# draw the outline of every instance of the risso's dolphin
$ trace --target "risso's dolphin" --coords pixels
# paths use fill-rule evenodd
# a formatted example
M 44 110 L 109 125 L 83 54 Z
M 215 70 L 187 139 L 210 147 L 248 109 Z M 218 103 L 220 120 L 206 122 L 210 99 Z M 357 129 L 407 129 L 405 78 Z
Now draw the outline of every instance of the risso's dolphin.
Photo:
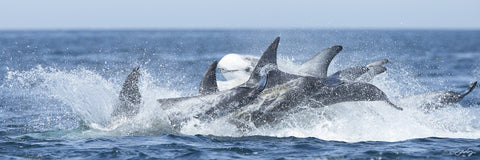
M 467 95 L 474 90 L 478 82 L 474 82 L 470 84 L 470 85 L 467 89 L 461 92 L 449 91 L 441 91 L 429 92 L 427 93 L 414 95 L 402 98 L 395 100 L 397 102 L 403 103 L 407 103 L 413 101 L 415 101 L 416 106 L 427 111 L 429 111 L 437 109 L 446 107 L 450 105 L 455 104 L 459 102 Z
M 247 124 L 251 123 L 256 127 L 260 127 L 267 124 L 272 125 L 281 121 L 284 117 L 307 108 L 316 108 L 323 107 L 343 102 L 362 101 L 383 101 L 399 110 L 403 110 L 402 108 L 398 107 L 389 101 L 385 93 L 373 85 L 367 83 L 355 82 L 348 82 L 337 85 L 325 85 L 322 81 L 309 77 L 303 77 L 288 82 L 273 88 L 265 89 L 258 97 L 254 103 L 258 105 L 251 105 L 235 113 L 231 121 L 241 128 L 252 128 Z

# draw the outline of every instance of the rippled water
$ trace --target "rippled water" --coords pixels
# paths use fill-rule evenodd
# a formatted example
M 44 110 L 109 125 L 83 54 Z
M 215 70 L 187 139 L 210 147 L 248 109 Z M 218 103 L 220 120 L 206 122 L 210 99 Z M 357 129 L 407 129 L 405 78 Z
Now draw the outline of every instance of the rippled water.
M 5 158 L 97 158 L 148 158 L 223 159 L 234 158 L 257 159 L 307 159 L 311 158 L 330 159 L 356 158 L 419 159 L 429 158 L 438 159 L 466 158 L 477 159 L 480 153 L 480 123 L 479 91 L 475 90 L 458 104 L 427 112 L 415 107 L 419 100 L 413 99 L 399 103 L 406 110 L 398 112 L 381 103 L 367 102 L 343 103 L 291 115 L 276 126 L 259 128 L 246 132 L 240 132 L 234 126 L 222 120 L 188 125 L 180 131 L 172 131 L 166 123 L 161 120 L 155 99 L 162 98 L 196 95 L 203 72 L 210 63 L 228 53 L 250 54 L 259 56 L 277 35 L 282 38 L 278 51 L 279 58 L 295 63 L 302 63 L 317 52 L 332 45 L 342 45 L 345 49 L 333 60 L 330 73 L 347 67 L 363 65 L 376 60 L 388 58 L 387 72 L 375 78 L 372 83 L 380 88 L 393 100 L 415 94 L 441 90 L 464 91 L 472 81 L 480 81 L 480 31 L 374 30 L 222 30 L 163 30 L 158 31 L 0 31 L 0 127 L 0 157 Z M 140 88 L 144 102 L 142 113 L 132 121 L 106 127 L 100 124 L 108 120 L 122 84 L 131 69 L 138 66 L 142 69 Z M 292 67 L 284 64 L 283 68 Z

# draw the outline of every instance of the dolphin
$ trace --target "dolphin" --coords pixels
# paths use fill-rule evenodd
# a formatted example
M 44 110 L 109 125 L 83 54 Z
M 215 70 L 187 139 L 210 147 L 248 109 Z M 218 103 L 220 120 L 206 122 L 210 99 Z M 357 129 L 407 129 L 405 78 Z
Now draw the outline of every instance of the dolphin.
M 318 108 L 344 102 L 361 101 L 383 101 L 398 110 L 404 110 L 391 102 L 390 102 L 385 93 L 373 85 L 367 83 L 355 82 L 351 82 L 333 86 L 331 85 L 322 85 L 322 82 L 308 77 L 303 77 L 284 84 L 277 87 L 264 90 L 258 97 L 255 103 L 259 103 L 259 105 L 244 108 L 233 115 L 232 122 L 241 128 L 249 128 L 246 124 L 251 123 L 256 127 L 260 127 L 266 125 L 273 125 L 281 121 L 286 116 L 303 110 L 307 107 L 312 108 Z M 291 107 L 293 106 L 300 106 L 298 107 Z
M 450 105 L 455 104 L 459 102 L 466 96 L 474 90 L 477 84 L 476 80 L 475 82 L 471 83 L 469 87 L 465 90 L 461 92 L 449 91 L 441 91 L 429 92 L 427 93 L 414 95 L 402 98 L 401 98 L 395 101 L 399 102 L 403 101 L 405 102 L 413 100 L 418 101 L 419 101 L 419 108 L 423 109 L 427 111 L 443 108 Z
M 457 103 L 462 100 L 465 96 L 472 92 L 475 88 L 477 84 L 476 80 L 475 82 L 471 83 L 468 89 L 462 92 L 448 91 L 440 91 L 428 93 L 424 94 L 424 95 L 428 95 L 429 97 L 433 97 L 433 99 L 440 99 L 440 103 L 445 104 L 452 104 Z

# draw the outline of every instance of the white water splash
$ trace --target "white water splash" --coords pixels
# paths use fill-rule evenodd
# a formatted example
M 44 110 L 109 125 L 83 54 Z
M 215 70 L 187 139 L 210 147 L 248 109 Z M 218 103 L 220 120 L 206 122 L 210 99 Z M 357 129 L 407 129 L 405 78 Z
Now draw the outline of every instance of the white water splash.
M 320 139 L 352 142 L 361 141 L 397 141 L 415 138 L 432 137 L 471 138 L 480 138 L 480 110 L 479 106 L 470 106 L 466 108 L 459 105 L 455 105 L 429 112 L 427 112 L 414 106 L 419 101 L 414 99 L 401 104 L 405 111 L 399 111 L 382 102 L 356 102 L 342 103 L 318 109 L 309 109 L 290 115 L 277 125 L 268 127 L 256 128 L 250 131 L 242 132 L 237 129 L 235 125 L 229 123 L 228 117 L 221 118 L 207 123 L 191 120 L 181 129 L 180 134 L 186 134 L 191 135 L 198 134 L 222 136 L 243 136 L 258 135 L 284 137 L 288 136 L 305 137 L 315 137 Z M 14 71 L 9 71 L 4 84 L 12 86 L 37 88 L 36 93 L 30 96 L 42 95 L 50 97 L 63 103 L 72 108 L 73 112 L 89 126 L 90 130 L 81 131 L 83 137 L 88 136 L 100 136 L 157 135 L 169 133 L 176 133 L 169 124 L 169 117 L 158 106 L 157 98 L 179 97 L 182 92 L 156 85 L 158 81 L 149 75 L 147 71 L 142 71 L 142 77 L 140 81 L 140 90 L 143 100 L 142 108 L 138 116 L 131 119 L 112 121 L 110 116 L 116 101 L 124 79 L 127 75 L 109 79 L 105 79 L 98 73 L 84 69 L 78 69 L 66 71 L 53 68 L 38 67 L 24 72 Z M 408 93 L 422 92 L 426 88 L 421 88 L 411 91 L 415 86 L 420 87 L 413 78 L 406 77 L 409 81 L 399 83 L 394 75 L 384 74 L 376 78 L 373 83 L 386 92 L 388 96 L 399 97 Z M 197 106 L 178 106 L 185 113 L 194 112 L 185 108 Z M 405 82 L 413 85 L 406 89 L 401 88 Z M 80 135 L 76 133 L 72 135 Z

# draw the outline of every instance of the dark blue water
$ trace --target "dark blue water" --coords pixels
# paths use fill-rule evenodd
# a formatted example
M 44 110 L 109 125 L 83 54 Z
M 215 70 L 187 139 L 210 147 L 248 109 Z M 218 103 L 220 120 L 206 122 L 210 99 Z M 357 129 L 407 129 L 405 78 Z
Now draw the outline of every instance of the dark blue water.
M 170 132 L 161 122 L 153 122 L 154 115 L 145 114 L 134 123 L 112 127 L 95 126 L 107 119 L 124 80 L 133 67 L 141 66 L 143 75 L 139 86 L 148 112 L 159 98 L 196 95 L 201 77 L 209 64 L 228 53 L 250 54 L 259 56 L 276 36 L 282 37 L 278 52 L 280 58 L 297 63 L 302 63 L 317 52 L 332 45 L 342 45 L 345 49 L 333 60 L 330 72 L 353 66 L 362 65 L 380 59 L 388 58 L 387 72 L 374 79 L 373 83 L 393 99 L 431 91 L 446 90 L 461 91 L 466 89 L 471 82 L 480 80 L 480 31 L 428 30 L 215 30 L 161 30 L 157 31 L 0 31 L 0 158 L 55 159 L 72 158 L 99 159 L 110 158 L 127 159 L 131 158 L 194 159 L 362 159 L 479 159 L 480 152 L 480 92 L 475 90 L 458 104 L 428 112 L 414 108 L 415 100 L 402 104 L 404 111 L 394 111 L 379 103 L 346 104 L 334 106 L 296 115 L 277 126 L 246 132 L 239 132 L 227 123 L 218 122 L 201 126 L 186 127 L 179 133 Z

